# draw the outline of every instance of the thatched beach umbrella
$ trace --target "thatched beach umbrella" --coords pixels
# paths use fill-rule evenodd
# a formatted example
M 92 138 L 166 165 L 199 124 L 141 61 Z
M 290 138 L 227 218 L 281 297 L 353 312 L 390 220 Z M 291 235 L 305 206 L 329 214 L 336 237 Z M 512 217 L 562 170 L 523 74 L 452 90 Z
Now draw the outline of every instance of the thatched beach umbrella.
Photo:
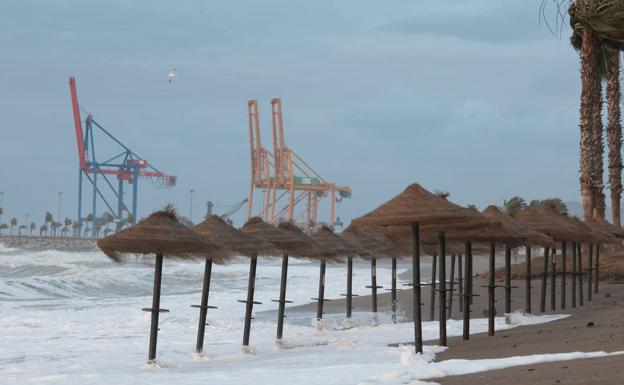
M 576 238 L 580 243 L 585 242 L 588 246 L 588 261 L 589 259 L 588 276 L 589 283 L 588 292 L 588 299 L 591 300 L 591 284 L 593 267 L 592 269 L 592 259 L 593 245 L 597 243 L 608 242 L 614 237 L 596 230 L 594 230 L 577 219 L 569 217 L 567 214 L 563 214 L 559 212 L 552 207 L 547 207 L 543 209 L 546 214 L 560 220 L 568 225 L 576 231 Z M 555 279 L 554 275 L 556 274 L 554 262 L 553 260 L 553 271 L 551 277 L 551 310 L 555 310 Z M 561 275 L 563 279 L 567 273 L 564 262 L 563 271 Z M 581 286 L 583 281 L 581 276 L 579 282 Z M 563 301 L 562 305 L 565 309 L 565 304 Z M 562 244 L 563 249 L 564 244 Z
M 205 237 L 212 243 L 221 246 L 232 255 L 254 257 L 272 251 L 271 245 L 263 241 L 246 234 L 241 231 L 236 229 L 227 223 L 220 217 L 216 215 L 212 215 L 207 217 L 204 221 L 192 227 L 195 232 Z M 211 256 L 207 256 L 205 264 L 201 301 L 200 305 L 192 305 L 200 310 L 196 348 L 196 353 L 201 353 L 203 349 L 207 310 L 216 307 L 208 305 L 209 292 L 213 259 Z
M 373 313 L 377 313 L 377 288 L 381 288 L 376 284 L 376 259 L 381 256 L 386 257 L 394 255 L 391 243 L 384 233 L 373 227 L 355 226 L 352 223 L 340 236 L 358 244 L 364 252 L 360 256 L 371 260 L 371 283 L 370 287 L 372 292 L 371 301 L 371 309 Z M 396 258 L 392 257 L 392 282 L 391 287 L 392 309 L 393 313 L 392 318 L 394 323 L 396 323 L 397 300 L 396 293 Z M 347 285 L 347 319 L 351 319 L 352 285 L 352 258 L 348 258 Z
M 437 255 L 439 251 L 438 236 L 435 232 L 429 231 L 420 231 L 420 239 L 421 251 L 427 255 L 431 255 L 432 259 L 431 279 L 429 283 L 421 283 L 421 286 L 430 286 L 430 321 L 435 320 L 436 287 Z M 411 228 L 408 226 L 385 226 L 382 230 L 391 242 L 394 255 L 398 257 L 407 257 L 412 255 L 411 245 L 412 239 Z M 457 242 L 447 242 L 446 247 L 447 252 L 459 255 L 463 253 L 463 245 Z M 452 294 L 449 297 L 449 303 L 451 302 Z
M 478 213 L 454 204 L 426 190 L 417 184 L 412 184 L 401 193 L 371 212 L 352 222 L 357 225 L 379 225 L 383 226 L 394 225 L 412 226 L 413 252 L 413 298 L 415 333 L 415 346 L 416 352 L 422 352 L 422 328 L 420 270 L 420 226 L 437 226 L 440 252 L 440 271 L 439 275 L 440 287 L 440 345 L 446 346 L 446 276 L 444 263 L 446 250 L 446 244 L 445 230 L 454 226 L 475 226 L 482 225 L 486 226 L 490 223 Z
M 312 298 L 317 300 L 317 327 L 320 328 L 322 327 L 321 323 L 323 312 L 325 284 L 325 279 L 326 263 L 327 259 L 331 259 L 337 256 L 336 255 L 335 251 L 324 247 L 303 232 L 300 228 L 289 222 L 283 222 L 278 225 L 278 229 L 286 232 L 307 245 L 306 249 L 309 257 L 311 258 L 320 260 L 318 298 Z
M 366 256 L 369 252 L 353 240 L 346 237 L 342 237 L 334 233 L 332 229 L 327 226 L 323 225 L 310 237 L 324 249 L 331 251 L 335 257 L 347 257 L 347 283 L 346 304 L 347 311 L 346 314 L 346 322 L 347 326 L 351 326 L 352 292 L 352 269 L 354 256 Z M 317 319 L 322 316 L 322 303 L 319 299 L 319 310 L 317 312 Z M 319 297 L 323 297 L 324 293 L 319 290 Z M 347 231 L 351 232 L 350 228 L 347 228 Z M 320 270 L 324 271 L 324 267 Z M 321 261 L 322 265 L 325 262 Z
M 512 217 L 504 213 L 497 207 L 492 205 L 486 208 L 482 213 L 487 217 L 499 221 L 512 231 L 518 238 L 522 239 L 525 247 L 527 258 L 526 268 L 528 269 L 526 283 L 526 311 L 530 313 L 530 269 L 531 246 L 535 245 L 552 248 L 556 247 L 554 240 L 543 233 L 532 229 L 519 220 Z M 511 312 L 511 253 L 511 245 L 506 243 L 505 252 L 505 313 Z
M 604 219 L 598 218 L 591 218 L 591 219 L 583 221 L 584 223 L 597 231 L 611 235 L 616 238 L 611 243 L 617 244 L 621 244 L 622 240 L 624 237 L 624 230 L 608 222 Z M 599 280 L 600 264 L 600 247 L 597 247 L 596 251 L 595 274 L 596 278 L 595 283 L 594 293 L 598 293 Z
M 214 259 L 221 260 L 228 255 L 221 247 L 210 242 L 179 222 L 172 206 L 167 206 L 163 211 L 155 212 L 135 225 L 110 236 L 98 240 L 97 245 L 103 252 L 116 262 L 122 261 L 127 254 L 155 254 L 156 258 L 152 307 L 142 310 L 151 312 L 151 329 L 148 359 L 151 363 L 156 357 L 156 352 L 159 316 L 159 312 L 168 312 L 168 310 L 160 308 L 160 294 L 163 258 L 173 258 L 190 259 L 209 255 Z
M 592 299 L 592 283 L 593 273 L 598 270 L 599 262 L 600 245 L 609 244 L 614 244 L 618 242 L 612 232 L 604 231 L 603 230 L 600 225 L 596 225 L 597 222 L 593 221 L 582 221 L 577 218 L 570 218 L 566 216 L 564 217 L 574 222 L 578 226 L 579 230 L 583 231 L 586 236 L 585 240 L 587 241 L 589 249 L 588 258 L 588 267 L 587 271 L 588 277 L 587 297 L 590 302 Z M 592 264 L 594 246 L 595 244 L 596 260 L 596 267 Z M 598 274 L 596 274 L 596 281 L 598 278 Z
M 521 228 L 513 221 L 500 215 L 495 207 L 489 207 L 488 214 L 482 214 L 487 218 L 500 225 L 499 226 L 453 231 L 449 231 L 447 235 L 449 239 L 464 240 L 469 240 L 473 242 L 486 243 L 489 245 L 489 262 L 488 287 L 488 335 L 493 336 L 495 333 L 494 327 L 495 311 L 495 289 L 500 286 L 495 284 L 495 256 L 497 243 L 504 244 L 507 251 L 522 244 L 526 240 L 518 235 L 518 231 Z M 469 306 L 464 311 L 464 338 L 469 339 L 469 316 L 470 310 Z
M 319 255 L 320 251 L 317 245 L 310 241 L 297 236 L 290 232 L 275 227 L 266 223 L 257 217 L 253 217 L 240 229 L 245 233 L 255 238 L 263 241 L 271 245 L 275 250 L 275 254 L 282 254 L 282 264 L 280 286 L 280 297 L 278 301 L 277 341 L 281 341 L 283 333 L 283 323 L 285 315 L 285 304 L 291 302 L 286 300 L 286 292 L 288 261 L 289 256 L 308 257 L 314 257 Z M 248 295 L 246 317 L 246 328 L 245 337 L 243 343 L 248 345 L 249 339 L 249 328 L 253 307 L 253 285 L 250 285 L 252 291 Z M 255 265 L 253 270 L 253 279 L 255 284 Z M 250 271 L 250 280 L 252 279 L 252 275 Z M 279 224 L 282 227 L 286 226 Z
M 576 264 L 577 244 L 583 241 L 584 234 L 580 233 L 577 227 L 571 225 L 567 221 L 563 221 L 561 217 L 552 214 L 552 212 L 543 209 L 529 208 L 524 209 L 514 217 L 533 230 L 538 231 L 547 235 L 557 242 L 561 242 L 562 246 L 562 265 L 565 272 L 566 266 L 566 241 L 571 241 L 573 246 L 573 262 L 574 270 L 576 270 Z M 543 270 L 542 274 L 540 298 L 540 312 L 545 312 L 547 282 L 549 259 L 549 251 L 555 249 L 551 247 L 544 247 L 544 253 Z M 573 295 L 572 303 L 575 307 L 575 288 L 574 283 L 577 276 L 573 275 L 573 287 L 572 291 Z M 565 286 L 565 274 L 562 274 L 562 286 Z M 566 302 L 562 302 L 564 307 Z M 565 301 L 565 297 L 561 301 Z

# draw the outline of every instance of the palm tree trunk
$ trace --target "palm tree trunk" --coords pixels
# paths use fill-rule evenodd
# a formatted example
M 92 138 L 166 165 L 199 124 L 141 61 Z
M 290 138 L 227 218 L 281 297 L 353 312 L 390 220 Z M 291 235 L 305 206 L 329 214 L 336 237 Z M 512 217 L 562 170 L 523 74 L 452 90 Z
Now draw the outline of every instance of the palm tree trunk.
M 616 227 L 621 227 L 620 206 L 622 187 L 621 179 L 622 167 L 621 151 L 622 141 L 621 115 L 620 106 L 621 96 L 619 76 L 620 74 L 620 54 L 619 50 L 613 50 L 609 56 L 609 66 L 607 76 L 607 95 L 608 117 L 607 132 L 608 152 L 608 166 L 610 193 L 611 197 L 612 222 Z
M 602 83 L 600 75 L 597 74 L 593 82 L 594 92 L 592 93 L 593 99 L 592 101 L 593 105 L 592 111 L 593 119 L 593 125 L 592 129 L 593 135 L 594 156 L 593 169 L 594 209 L 593 217 L 605 219 L 605 215 L 606 207 L 604 189 L 604 168 L 603 164 L 604 152 L 603 127 L 602 120 L 602 107 L 603 103 L 602 92 Z
M 583 214 L 585 219 L 590 219 L 593 215 L 594 203 L 593 173 L 594 175 L 594 147 L 593 123 L 595 117 L 593 111 L 595 104 L 595 95 L 596 88 L 593 83 L 599 81 L 597 63 L 598 65 L 597 56 L 598 40 L 590 31 L 583 30 L 583 41 L 580 53 L 581 67 L 581 84 L 580 115 L 580 180 L 583 208 Z

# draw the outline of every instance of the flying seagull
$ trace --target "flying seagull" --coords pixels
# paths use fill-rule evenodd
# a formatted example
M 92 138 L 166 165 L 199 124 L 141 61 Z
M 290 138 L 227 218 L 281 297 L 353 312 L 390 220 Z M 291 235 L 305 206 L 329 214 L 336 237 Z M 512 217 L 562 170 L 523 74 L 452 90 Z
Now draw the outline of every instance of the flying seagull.
M 173 68 L 169 71 L 168 78 L 168 82 L 171 83 L 174 79 L 176 75 L 176 70 L 177 69 Z

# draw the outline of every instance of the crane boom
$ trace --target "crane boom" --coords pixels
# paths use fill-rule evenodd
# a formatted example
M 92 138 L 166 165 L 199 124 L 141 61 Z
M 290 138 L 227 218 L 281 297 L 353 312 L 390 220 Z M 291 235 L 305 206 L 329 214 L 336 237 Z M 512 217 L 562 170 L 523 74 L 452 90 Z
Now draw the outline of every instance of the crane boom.
M 152 166 L 149 162 L 138 155 L 93 119 L 92 115 L 88 114 L 83 125 L 81 119 L 75 77 L 70 77 L 69 82 L 74 125 L 79 158 L 78 225 L 82 226 L 83 221 L 91 221 L 91 236 L 95 237 L 97 233 L 97 201 L 103 202 L 108 212 L 114 216 L 115 220 L 128 222 L 134 224 L 137 217 L 138 179 L 147 178 L 154 180 L 167 188 L 176 185 L 176 176 L 168 175 Z M 112 146 L 106 146 L 107 151 L 116 148 L 113 156 L 104 161 L 99 161 L 96 157 L 95 145 L 100 141 L 100 136 L 112 142 Z M 91 212 L 83 218 L 82 207 L 83 198 L 82 193 L 83 178 L 93 187 Z M 129 209 L 124 199 L 125 194 L 124 185 L 131 185 L 132 191 L 132 204 Z M 112 176 L 116 178 L 116 187 L 108 178 Z M 112 198 L 117 201 L 116 207 L 108 201 Z M 127 218 L 122 217 L 127 213 Z
M 75 79 L 74 77 L 70 77 L 69 81 L 72 106 L 74 123 L 76 135 L 78 151 L 80 167 L 83 170 L 86 166 L 86 160 L 83 131 L 82 126 L 80 115 L 79 106 L 77 95 Z

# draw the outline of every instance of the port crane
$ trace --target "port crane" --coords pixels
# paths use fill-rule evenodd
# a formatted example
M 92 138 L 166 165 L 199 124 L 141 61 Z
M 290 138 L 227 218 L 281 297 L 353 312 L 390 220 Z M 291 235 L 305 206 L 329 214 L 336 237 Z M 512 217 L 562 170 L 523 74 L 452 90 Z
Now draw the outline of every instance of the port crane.
M 84 222 L 91 222 L 91 236 L 95 237 L 99 219 L 97 215 L 97 202 L 101 201 L 116 223 L 128 224 L 135 224 L 137 216 L 138 192 L 138 180 L 147 179 L 159 185 L 169 188 L 176 185 L 176 177 L 162 172 L 151 165 L 148 161 L 137 154 L 96 121 L 91 114 L 87 113 L 83 128 L 81 117 L 81 108 L 78 100 L 75 77 L 69 77 L 69 83 L 75 132 L 77 144 L 79 165 L 78 196 L 78 225 L 81 229 Z M 83 183 L 87 183 L 92 188 L 91 195 L 91 213 L 83 217 Z M 107 152 L 111 146 L 116 149 L 102 161 L 96 155 L 96 143 L 105 138 L 109 143 L 106 147 Z M 131 207 L 125 203 L 125 186 L 131 187 Z
M 248 101 L 248 124 L 250 141 L 251 179 L 249 195 L 248 217 L 258 216 L 270 223 L 275 223 L 281 220 L 290 220 L 305 228 L 318 224 L 318 209 L 320 200 L 330 196 L 330 204 L 329 223 L 334 224 L 335 220 L 336 203 L 341 202 L 343 198 L 351 198 L 351 189 L 346 186 L 339 186 L 332 182 L 327 181 L 296 152 L 285 145 L 282 109 L 282 101 L 279 97 L 271 100 L 273 147 L 271 152 L 262 145 L 260 131 L 260 121 L 258 109 L 258 101 L 254 99 Z M 254 193 L 256 189 L 263 191 L 264 195 L 258 212 L 254 214 Z
M 229 218 L 235 214 L 242 209 L 244 205 L 248 202 L 248 198 L 246 198 L 238 202 L 233 205 L 229 205 L 227 209 L 221 214 L 218 216 L 231 225 L 234 222 Z M 213 211 L 215 204 L 211 201 L 207 201 L 207 211 L 206 218 L 214 214 Z

